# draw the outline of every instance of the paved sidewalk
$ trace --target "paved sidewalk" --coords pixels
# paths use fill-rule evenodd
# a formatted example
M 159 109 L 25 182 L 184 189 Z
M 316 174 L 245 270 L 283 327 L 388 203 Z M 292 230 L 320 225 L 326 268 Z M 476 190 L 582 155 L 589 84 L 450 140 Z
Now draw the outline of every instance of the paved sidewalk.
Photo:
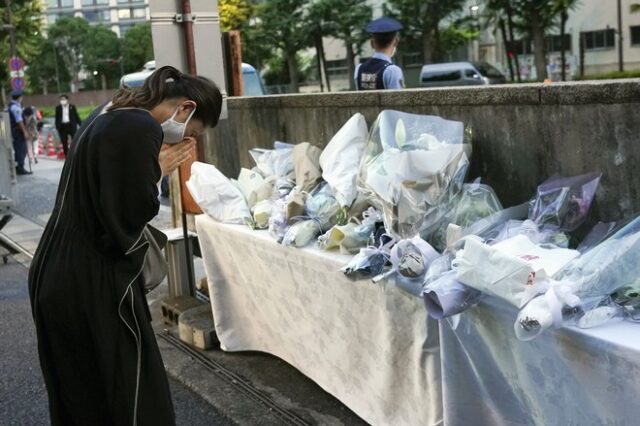
M 175 341 L 176 328 L 165 330 L 160 312 L 161 301 L 168 295 L 168 288 L 165 282 L 147 296 L 154 319 L 154 328 L 159 335 L 158 342 L 170 380 L 179 425 L 231 424 L 250 425 L 362 425 L 367 424 L 341 403 L 284 361 L 270 355 L 255 352 L 227 353 L 217 348 L 207 351 L 199 351 Z M 9 424 L 33 425 L 46 423 L 46 400 L 36 356 L 35 340 L 26 292 L 26 270 L 31 260 L 27 253 L 14 256 L 8 265 L 0 267 L 0 319 L 5 327 L 0 332 L 0 386 L 0 425 Z M 32 176 L 19 177 L 18 189 L 21 194 L 14 218 L 0 233 L 29 253 L 34 253 L 53 205 L 62 163 L 54 160 L 40 161 Z M 170 227 L 170 208 L 164 204 L 153 223 L 162 230 Z M 204 277 L 204 268 L 200 259 L 195 260 L 196 279 Z M 26 422 L 8 423 L 3 419 L 24 418 Z M 5 276 L 14 275 L 12 283 L 5 286 Z M 18 345 L 8 344 L 21 339 Z

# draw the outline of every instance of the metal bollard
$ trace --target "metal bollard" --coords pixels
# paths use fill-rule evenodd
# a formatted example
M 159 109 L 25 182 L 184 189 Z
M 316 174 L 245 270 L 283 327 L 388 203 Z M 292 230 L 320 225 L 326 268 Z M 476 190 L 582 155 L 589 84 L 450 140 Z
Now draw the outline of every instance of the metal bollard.
M 165 248 L 165 254 L 168 265 L 168 272 L 167 276 L 169 292 L 169 297 L 186 296 L 195 296 L 195 288 L 190 285 L 188 267 L 185 251 L 185 241 L 183 235 L 182 229 L 177 228 L 164 231 L 168 238 L 167 244 Z M 193 245 L 196 240 L 196 234 L 189 231 L 189 243 Z M 188 260 L 193 266 L 193 258 Z

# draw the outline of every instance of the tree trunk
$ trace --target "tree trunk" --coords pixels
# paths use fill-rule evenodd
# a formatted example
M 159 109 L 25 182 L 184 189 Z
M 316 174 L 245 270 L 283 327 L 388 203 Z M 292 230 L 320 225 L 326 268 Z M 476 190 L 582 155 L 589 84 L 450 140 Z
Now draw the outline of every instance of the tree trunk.
M 346 51 L 348 71 L 349 85 L 350 90 L 356 90 L 354 77 L 355 71 L 355 56 L 353 48 L 353 44 L 351 40 L 345 40 Z
M 324 93 L 324 85 L 323 72 L 321 52 L 322 50 L 322 42 L 323 44 L 321 32 L 319 29 L 314 33 L 314 38 L 316 53 L 316 63 L 318 72 L 318 76 L 320 85 L 320 91 Z
M 566 23 L 568 19 L 568 15 L 566 10 L 563 10 L 561 13 L 560 38 L 561 36 L 561 77 L 562 81 L 566 81 L 566 55 L 565 50 L 564 41 L 566 30 Z
M 422 36 L 423 60 L 423 64 L 429 64 L 434 63 L 436 54 L 435 52 L 436 48 L 435 41 L 435 32 L 431 29 L 424 29 Z
M 511 55 L 512 53 L 509 48 L 510 45 L 507 38 L 507 32 L 504 20 L 501 17 L 499 20 L 499 26 L 502 37 L 506 55 L 507 63 L 510 74 L 510 78 L 513 83 L 515 80 L 515 76 L 512 59 Z
M 107 78 L 105 74 L 103 74 L 105 73 L 101 74 L 101 87 L 103 91 L 107 90 Z
M 291 93 L 299 93 L 299 75 L 297 67 L 296 55 L 294 51 L 293 53 L 288 52 L 287 55 L 287 61 L 288 71 L 290 82 L 290 89 Z
M 537 81 L 544 81 L 547 74 L 546 70 L 547 66 L 546 62 L 545 41 L 545 33 L 544 28 L 541 27 L 541 22 L 539 14 L 538 15 L 537 11 L 531 14 L 531 33 L 533 41 L 535 64 L 537 77 Z
M 510 1 L 508 1 L 506 10 L 507 14 L 508 25 L 509 35 L 509 48 L 513 53 L 513 58 L 515 63 L 515 67 L 516 75 L 518 83 L 522 81 L 521 77 L 520 66 L 518 56 L 513 50 L 513 47 L 515 40 L 514 32 L 513 13 L 512 9 L 510 5 Z
M 48 83 L 46 79 L 41 79 L 41 83 L 42 87 L 43 95 L 48 95 Z

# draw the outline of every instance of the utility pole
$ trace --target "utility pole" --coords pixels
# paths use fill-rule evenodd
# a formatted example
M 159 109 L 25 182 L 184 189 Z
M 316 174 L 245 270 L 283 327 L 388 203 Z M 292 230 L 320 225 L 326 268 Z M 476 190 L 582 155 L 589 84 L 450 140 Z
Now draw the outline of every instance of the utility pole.
M 622 32 L 623 34 L 622 23 L 622 11 L 621 0 L 617 0 L 617 7 L 618 29 L 618 52 L 619 70 L 620 72 L 624 71 L 623 48 L 623 37 Z

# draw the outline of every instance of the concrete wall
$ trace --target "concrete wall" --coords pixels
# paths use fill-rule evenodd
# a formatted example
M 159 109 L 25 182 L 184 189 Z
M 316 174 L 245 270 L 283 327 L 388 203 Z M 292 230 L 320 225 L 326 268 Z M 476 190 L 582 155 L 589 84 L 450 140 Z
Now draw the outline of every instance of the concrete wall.
M 613 82 L 568 83 L 550 86 L 536 85 L 510 85 L 481 88 L 431 89 L 379 92 L 348 92 L 331 94 L 294 95 L 228 99 L 229 118 L 208 135 L 206 159 L 220 168 L 227 176 L 236 177 L 241 166 L 254 166 L 247 150 L 254 147 L 270 147 L 275 140 L 294 142 L 308 141 L 323 147 L 353 113 L 362 112 L 371 126 L 381 109 L 392 109 L 421 114 L 431 114 L 462 121 L 473 129 L 473 152 L 470 179 L 480 176 L 495 188 L 504 205 L 508 206 L 528 199 L 539 183 L 554 174 L 571 175 L 594 171 L 602 171 L 603 177 L 597 197 L 596 217 L 607 219 L 627 217 L 640 211 L 640 146 L 638 140 L 640 136 L 640 79 Z
M 69 102 L 77 106 L 97 106 L 110 100 L 115 92 L 114 90 L 86 91 L 72 93 L 66 93 L 69 97 Z M 51 107 L 59 105 L 59 94 L 40 95 L 36 95 L 24 96 L 23 105 L 33 105 L 37 107 Z

